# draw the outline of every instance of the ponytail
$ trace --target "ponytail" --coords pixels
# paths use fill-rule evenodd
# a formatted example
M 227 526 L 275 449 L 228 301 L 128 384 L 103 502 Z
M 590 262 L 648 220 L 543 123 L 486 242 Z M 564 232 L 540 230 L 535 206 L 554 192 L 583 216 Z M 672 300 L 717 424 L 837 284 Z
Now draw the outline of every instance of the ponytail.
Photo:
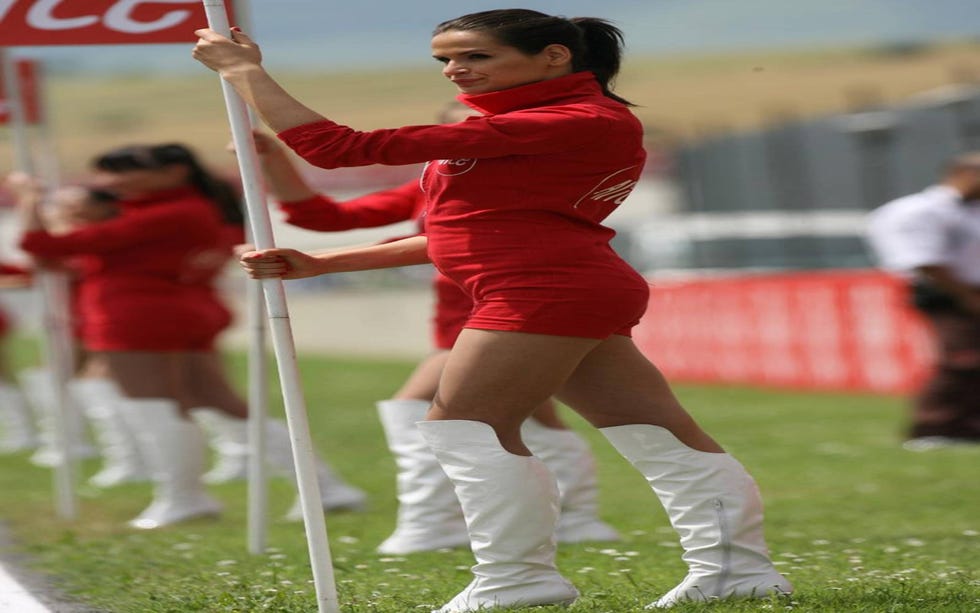
M 582 31 L 584 46 L 582 57 L 573 56 L 573 69 L 591 71 L 595 76 L 605 95 L 627 106 L 635 106 L 634 104 L 612 92 L 614 81 L 620 70 L 624 45 L 624 36 L 620 29 L 603 19 L 588 17 L 577 17 L 568 19 Z

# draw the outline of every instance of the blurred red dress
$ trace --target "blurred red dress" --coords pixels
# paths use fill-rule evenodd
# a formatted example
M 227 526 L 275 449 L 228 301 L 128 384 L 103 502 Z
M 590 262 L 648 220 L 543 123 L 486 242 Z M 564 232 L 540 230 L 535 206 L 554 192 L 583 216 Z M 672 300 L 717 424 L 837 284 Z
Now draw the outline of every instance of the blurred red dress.
M 311 230 L 331 232 L 388 225 L 407 220 L 417 220 L 421 230 L 425 208 L 425 198 L 417 180 L 398 187 L 372 193 L 346 201 L 337 201 L 321 194 L 305 200 L 279 203 L 284 214 L 286 223 Z M 437 271 L 432 281 L 436 299 L 432 323 L 433 344 L 438 349 L 451 349 L 473 308 L 473 303 L 465 291 L 444 275 Z
M 226 243 L 220 214 L 208 199 L 193 188 L 185 187 L 159 192 L 143 198 L 119 202 L 120 215 L 58 236 L 43 230 L 26 232 L 21 239 L 21 248 L 37 257 L 61 259 L 84 255 L 90 256 L 91 266 L 79 287 L 77 300 L 81 318 L 80 336 L 85 347 L 93 351 L 200 351 L 211 349 L 214 337 L 230 323 L 227 311 L 220 312 L 211 301 L 201 300 L 201 292 L 187 276 L 187 267 L 196 255 Z

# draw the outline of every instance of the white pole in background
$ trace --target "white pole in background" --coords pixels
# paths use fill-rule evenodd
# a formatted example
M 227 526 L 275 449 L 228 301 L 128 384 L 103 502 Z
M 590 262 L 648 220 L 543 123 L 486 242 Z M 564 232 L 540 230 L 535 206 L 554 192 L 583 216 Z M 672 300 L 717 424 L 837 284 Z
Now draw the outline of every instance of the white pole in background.
M 247 470 L 248 486 L 247 535 L 248 552 L 258 555 L 265 552 L 267 540 L 268 506 L 268 484 L 266 459 L 267 408 L 268 392 L 268 366 L 266 356 L 266 336 L 265 315 L 261 282 L 249 279 L 246 286 L 247 313 L 249 329 L 248 374 L 248 404 L 249 412 L 247 428 L 249 453 Z
M 292 447 L 297 483 L 320 613 L 339 613 L 339 609 L 325 521 L 316 474 L 316 467 L 305 404 L 300 381 L 283 282 L 279 279 L 264 279 L 261 283 L 266 303 Z M 221 80 L 222 88 L 243 184 L 247 208 L 256 247 L 260 249 L 275 247 L 267 204 L 262 196 L 257 170 L 259 166 L 247 110 L 243 101 L 226 81 Z M 211 30 L 226 36 L 231 34 L 223 0 L 202 0 Z
M 247 546 L 250 553 L 257 555 L 264 553 L 267 545 L 268 503 L 268 481 L 266 455 L 268 408 L 268 365 L 266 341 L 266 314 L 260 281 L 249 279 L 246 283 L 246 305 L 248 328 L 248 419 L 247 430 L 248 452 L 247 479 L 248 486 L 247 509 Z M 236 21 L 252 35 L 247 3 L 240 0 L 233 0 Z M 247 241 L 254 242 L 255 233 L 249 225 Z M 259 196 L 263 205 L 267 202 L 265 190 L 261 188 Z M 256 179 L 261 176 L 260 168 L 254 170 Z M 254 117 L 250 115 L 250 126 L 255 124 Z
M 77 506 L 74 488 L 74 462 L 75 442 L 72 438 L 69 430 L 67 382 L 72 370 L 71 342 L 67 338 L 69 327 L 67 320 L 67 297 L 64 285 L 65 281 L 61 273 L 38 269 L 34 275 L 43 305 L 42 330 L 47 365 L 55 384 L 55 413 L 51 418 L 53 423 L 54 445 L 57 457 L 53 469 L 56 511 L 61 519 L 72 520 L 77 517 Z M 26 116 L 17 66 L 12 56 L 0 50 L 10 121 L 16 153 L 16 169 L 33 176 L 35 172 L 35 165 L 28 140 Z

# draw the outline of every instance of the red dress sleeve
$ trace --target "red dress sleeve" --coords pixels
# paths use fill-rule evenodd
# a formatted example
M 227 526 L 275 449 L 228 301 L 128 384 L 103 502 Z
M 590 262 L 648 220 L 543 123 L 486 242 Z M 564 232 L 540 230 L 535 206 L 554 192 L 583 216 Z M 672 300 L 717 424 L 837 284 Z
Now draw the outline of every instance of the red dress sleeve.
M 346 201 L 337 201 L 321 194 L 305 200 L 280 203 L 280 208 L 285 214 L 285 223 L 312 230 L 328 232 L 383 226 L 415 218 L 420 214 L 423 200 L 418 181 L 411 181 L 399 187 L 369 194 Z
M 199 218 L 191 207 L 182 204 L 148 206 L 106 221 L 84 227 L 65 234 L 54 235 L 44 230 L 28 231 L 21 236 L 20 247 L 31 254 L 43 257 L 61 257 L 84 254 L 108 253 L 186 232 L 188 227 L 195 227 Z
M 561 152 L 583 147 L 607 136 L 610 122 L 596 107 L 586 104 L 537 108 L 484 117 L 472 117 L 463 122 L 453 124 L 405 127 L 362 132 L 328 120 L 319 121 L 285 130 L 277 135 L 283 142 L 311 164 L 325 168 L 357 166 L 372 164 L 403 165 L 439 159 L 488 158 L 512 155 L 533 155 Z

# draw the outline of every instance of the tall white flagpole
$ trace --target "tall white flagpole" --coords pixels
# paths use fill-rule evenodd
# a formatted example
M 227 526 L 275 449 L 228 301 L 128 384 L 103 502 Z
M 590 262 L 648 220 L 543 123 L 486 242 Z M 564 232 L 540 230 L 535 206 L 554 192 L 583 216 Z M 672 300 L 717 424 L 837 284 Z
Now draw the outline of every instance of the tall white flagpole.
M 67 297 L 64 277 L 59 273 L 48 270 L 38 270 L 35 276 L 43 306 L 42 334 L 47 366 L 55 383 L 53 426 L 54 442 L 57 457 L 53 469 L 56 513 L 63 519 L 74 520 L 77 516 L 77 503 L 74 489 L 75 459 L 75 444 L 69 428 L 67 383 L 72 371 L 72 350 L 67 319 Z M 35 172 L 35 165 L 28 138 L 26 116 L 17 65 L 12 56 L 0 49 L 0 60 L 3 64 L 3 75 L 16 154 L 16 166 L 18 170 L 33 176 Z
M 274 350 L 277 361 L 292 449 L 300 500 L 320 613 L 339 613 L 330 549 L 317 479 L 315 459 L 296 358 L 283 283 L 281 279 L 264 279 L 261 283 L 266 302 Z M 275 247 L 267 205 L 262 196 L 258 172 L 259 166 L 246 105 L 226 80 L 221 80 L 222 87 L 244 189 L 246 203 L 255 245 L 259 249 Z M 208 18 L 209 28 L 225 36 L 231 35 L 223 0 L 202 0 Z

